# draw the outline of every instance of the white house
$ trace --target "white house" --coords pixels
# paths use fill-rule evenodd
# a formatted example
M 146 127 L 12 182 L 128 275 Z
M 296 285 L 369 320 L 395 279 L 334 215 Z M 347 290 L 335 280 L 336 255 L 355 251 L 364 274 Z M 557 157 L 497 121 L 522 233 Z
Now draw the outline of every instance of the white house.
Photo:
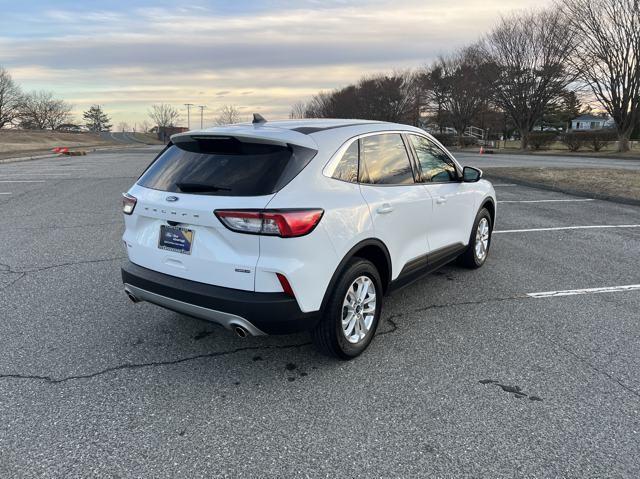
M 609 127 L 613 124 L 610 119 L 587 114 L 585 114 L 571 120 L 571 130 L 596 130 Z

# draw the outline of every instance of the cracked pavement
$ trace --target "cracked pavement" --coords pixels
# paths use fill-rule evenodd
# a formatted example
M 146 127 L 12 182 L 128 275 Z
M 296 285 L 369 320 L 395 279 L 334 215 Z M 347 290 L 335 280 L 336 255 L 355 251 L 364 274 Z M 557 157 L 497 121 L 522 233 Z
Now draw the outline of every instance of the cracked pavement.
M 496 235 L 488 263 L 477 272 L 449 266 L 385 299 L 384 320 L 368 352 L 347 364 L 317 355 L 306 335 L 239 339 L 218 326 L 149 305 L 130 303 L 121 288 L 119 269 L 124 259 L 120 197 L 153 157 L 153 148 L 91 153 L 85 157 L 40 160 L 0 165 L 0 177 L 38 179 L 37 172 L 62 173 L 69 167 L 68 176 L 43 176 L 44 183 L 1 184 L 0 204 L 4 220 L 0 228 L 0 477 L 270 477 L 581 476 L 634 477 L 639 476 L 640 410 L 640 291 L 536 299 L 526 293 L 640 283 L 640 231 L 628 229 L 550 232 Z M 499 204 L 498 229 L 597 224 L 640 223 L 640 208 L 599 201 L 586 203 Z M 562 194 L 522 187 L 497 188 L 499 200 L 569 198 Z

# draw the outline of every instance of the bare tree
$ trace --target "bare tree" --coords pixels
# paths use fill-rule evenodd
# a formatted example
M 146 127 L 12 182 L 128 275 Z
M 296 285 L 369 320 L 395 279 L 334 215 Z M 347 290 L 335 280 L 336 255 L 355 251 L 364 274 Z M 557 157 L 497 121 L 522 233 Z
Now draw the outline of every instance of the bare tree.
M 425 86 L 426 86 L 424 72 L 419 70 L 399 70 L 394 73 L 395 76 L 403 79 L 401 86 L 401 91 L 404 97 L 404 103 L 402 108 L 400 121 L 416 126 L 420 126 L 422 117 L 422 112 L 427 100 Z
M 177 121 L 179 117 L 179 113 L 177 109 L 172 106 L 168 104 L 153 104 L 148 112 L 148 116 L 155 125 L 159 127 L 167 127 L 174 126 Z
M 346 118 L 362 118 L 374 120 L 409 123 L 415 124 L 417 121 L 415 117 L 416 111 L 415 103 L 417 90 L 415 89 L 414 76 L 410 71 L 396 72 L 390 75 L 376 75 L 364 78 L 356 85 L 356 114 Z
M 22 93 L 19 87 L 14 81 L 8 71 L 1 67 L 0 68 L 0 128 L 11 124 L 18 119 L 20 111 L 20 105 L 22 98 Z
M 559 97 L 567 85 L 576 78 L 567 66 L 572 53 L 573 36 L 571 31 L 567 29 L 565 18 L 558 10 L 542 10 L 535 12 L 523 13 L 503 18 L 484 40 L 483 45 L 484 55 L 494 65 L 495 70 L 489 74 L 495 79 L 494 100 L 512 119 L 521 136 L 521 148 L 526 148 L 528 144 L 528 135 L 543 113 L 546 106 Z
M 491 68 L 483 59 L 477 47 L 473 46 L 462 49 L 448 58 L 440 58 L 439 67 L 434 70 L 441 73 L 439 89 L 441 94 L 439 98 L 444 108 L 449 114 L 450 121 L 458 133 L 460 146 L 463 145 L 462 138 L 466 130 L 485 106 L 489 97 L 492 83 L 490 74 L 487 70 Z
M 241 116 L 240 112 L 238 108 L 232 105 L 225 105 L 219 109 L 217 115 L 214 122 L 218 125 L 225 125 L 232 124 L 240 122 Z
M 127 122 L 123 121 L 122 121 L 118 123 L 118 130 L 122 132 L 125 132 L 129 130 L 129 125 Z
M 52 99 L 48 104 L 47 127 L 52 130 L 58 129 L 62 125 L 71 121 L 71 111 L 72 109 L 71 105 L 60 99 Z
M 325 118 L 331 116 L 332 102 L 332 97 L 335 92 L 327 92 L 321 91 L 310 99 L 305 105 L 304 118 Z
M 140 124 L 140 131 L 143 133 L 148 133 L 151 127 L 149 122 L 145 120 L 143 120 Z
M 306 117 L 307 104 L 303 101 L 298 101 L 292 105 L 289 115 L 289 119 L 302 119 Z
M 418 76 L 415 72 L 407 71 L 400 71 L 389 75 L 381 74 L 364 77 L 358 83 L 328 92 L 321 92 L 313 96 L 308 102 L 295 104 L 291 115 L 308 118 L 357 118 L 418 124 L 420 117 L 420 112 L 422 93 Z
M 580 79 L 588 85 L 595 96 L 615 122 L 617 130 L 619 151 L 628 151 L 630 136 L 640 116 L 640 2 L 636 0 L 561 0 L 560 5 L 575 39 L 575 50 L 572 60 Z
M 62 100 L 54 98 L 52 92 L 42 91 L 34 91 L 22 97 L 19 108 L 19 123 L 22 128 L 33 129 L 49 129 L 54 130 L 64 124 L 69 122 L 71 115 L 71 106 Z
M 424 84 L 423 88 L 425 103 L 425 110 L 430 119 L 430 123 L 434 124 L 441 134 L 449 122 L 449 113 L 445 107 L 445 101 L 447 93 L 447 84 L 444 78 L 444 74 L 442 66 L 440 62 L 436 62 L 425 70 L 424 75 Z

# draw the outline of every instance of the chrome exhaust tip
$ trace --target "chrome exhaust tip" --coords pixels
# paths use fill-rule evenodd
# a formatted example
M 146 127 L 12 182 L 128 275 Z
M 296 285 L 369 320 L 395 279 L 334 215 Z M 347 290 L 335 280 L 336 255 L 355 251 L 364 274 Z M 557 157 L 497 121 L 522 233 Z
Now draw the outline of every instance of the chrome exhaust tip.
M 130 291 L 126 289 L 125 288 L 125 292 L 130 300 L 134 303 L 137 303 L 141 301 Z
M 234 326 L 233 330 L 236 335 L 241 338 L 246 338 L 248 335 L 248 331 L 244 328 L 241 326 L 236 326 L 238 325 Z

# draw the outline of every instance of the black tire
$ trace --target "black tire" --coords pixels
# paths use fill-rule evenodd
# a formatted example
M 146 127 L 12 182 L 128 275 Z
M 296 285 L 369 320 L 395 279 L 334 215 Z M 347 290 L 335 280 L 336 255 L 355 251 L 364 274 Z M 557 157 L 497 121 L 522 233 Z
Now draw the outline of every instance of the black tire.
M 489 253 L 491 242 L 493 227 L 493 223 L 492 218 L 489 212 L 486 208 L 482 208 L 478 213 L 474 222 L 470 235 L 468 247 L 458 258 L 458 263 L 470 269 L 476 269 L 481 267 L 485 263 Z M 484 217 L 488 221 L 489 233 L 486 251 L 483 258 L 478 258 L 475 251 L 476 237 L 478 226 Z
M 326 355 L 345 360 L 353 359 L 362 353 L 369 345 L 375 334 L 380 318 L 382 306 L 382 283 L 377 269 L 370 261 L 360 258 L 354 258 L 348 262 L 334 287 L 320 322 L 311 333 L 312 339 L 319 351 Z M 348 341 L 342 329 L 343 305 L 348 290 L 360 276 L 366 276 L 371 280 L 375 289 L 375 297 L 376 303 L 374 317 L 370 327 L 364 338 L 355 344 Z

